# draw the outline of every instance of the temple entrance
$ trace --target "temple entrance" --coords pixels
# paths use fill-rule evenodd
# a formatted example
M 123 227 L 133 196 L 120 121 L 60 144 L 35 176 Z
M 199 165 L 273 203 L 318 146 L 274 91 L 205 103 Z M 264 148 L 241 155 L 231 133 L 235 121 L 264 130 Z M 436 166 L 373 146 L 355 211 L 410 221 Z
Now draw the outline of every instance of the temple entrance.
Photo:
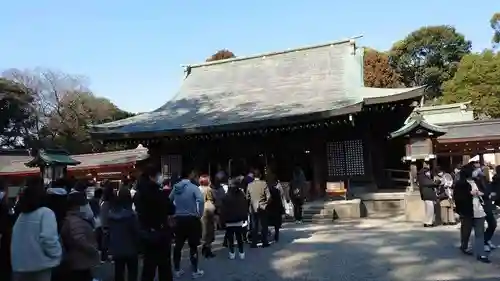
M 182 156 L 182 170 L 195 170 L 200 174 L 208 174 L 213 178 L 219 171 L 224 171 L 228 177 L 233 177 L 239 175 L 246 175 L 250 170 L 257 169 L 263 174 L 269 169 L 277 176 L 280 181 L 287 182 L 291 180 L 294 168 L 299 167 L 303 170 L 305 175 L 308 180 L 312 179 L 312 159 L 310 149 L 306 140 L 293 133 L 288 134 L 260 135 L 244 137 L 229 138 L 192 143 Z

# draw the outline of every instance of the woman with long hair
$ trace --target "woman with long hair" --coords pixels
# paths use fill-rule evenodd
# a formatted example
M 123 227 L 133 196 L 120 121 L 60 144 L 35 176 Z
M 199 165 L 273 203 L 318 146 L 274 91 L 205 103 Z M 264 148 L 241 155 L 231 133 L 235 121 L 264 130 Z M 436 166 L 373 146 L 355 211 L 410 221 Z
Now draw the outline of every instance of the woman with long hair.
M 11 251 L 12 268 L 14 273 L 14 280 L 22 281 L 26 280 L 51 281 L 52 269 L 60 264 L 62 253 L 62 249 L 59 239 L 56 216 L 53 211 L 45 206 L 45 198 L 46 194 L 42 178 L 37 178 L 29 181 L 20 198 L 18 208 L 20 214 L 14 225 L 12 234 Z
M 271 198 L 266 210 L 268 214 L 268 221 L 269 225 L 274 227 L 274 238 L 275 242 L 279 242 L 279 235 L 280 229 L 282 225 L 282 219 L 284 214 L 285 214 L 283 190 L 275 174 L 270 171 L 266 178 L 267 186 L 269 190 Z
M 202 217 L 202 255 L 206 258 L 211 258 L 216 256 L 212 251 L 212 244 L 215 238 L 215 200 L 212 191 L 210 179 L 208 175 L 202 175 L 199 180 L 201 193 L 204 199 L 204 211 Z
M 107 261 L 109 257 L 107 251 L 109 240 L 108 226 L 109 216 L 110 209 L 116 197 L 115 191 L 113 187 L 109 182 L 105 182 L 103 186 L 103 192 L 102 199 L 100 205 L 100 214 L 99 214 L 101 225 L 102 232 L 101 242 L 100 240 L 101 246 L 101 261 Z
M 244 193 L 240 187 L 240 183 L 234 180 L 229 183 L 228 192 L 222 201 L 221 210 L 221 218 L 225 224 L 226 228 L 226 236 L 228 241 L 229 259 L 235 259 L 236 255 L 234 248 L 234 240 L 236 239 L 237 242 L 239 258 L 244 259 L 245 258 L 244 245 L 244 241 L 243 237 L 244 233 L 244 228 L 247 223 L 248 215 L 248 202 Z
M 140 228 L 137 216 L 132 209 L 132 197 L 130 191 L 127 186 L 122 186 L 118 191 L 116 199 L 112 202 L 108 218 L 109 242 L 109 251 L 115 263 L 115 281 L 133 280 L 137 280 L 138 274 L 138 260 L 140 237 Z M 125 279 L 125 270 L 127 273 L 127 279 Z

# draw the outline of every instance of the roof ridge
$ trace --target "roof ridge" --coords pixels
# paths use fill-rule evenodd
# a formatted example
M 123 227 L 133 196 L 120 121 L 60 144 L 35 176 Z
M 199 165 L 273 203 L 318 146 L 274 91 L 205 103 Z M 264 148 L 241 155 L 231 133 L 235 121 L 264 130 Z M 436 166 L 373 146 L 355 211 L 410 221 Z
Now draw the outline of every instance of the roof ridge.
M 338 45 L 346 43 L 351 43 L 349 44 L 355 45 L 355 40 L 364 36 L 361 35 L 341 40 L 332 41 L 325 43 L 304 46 L 280 51 L 266 52 L 247 56 L 243 56 L 232 58 L 214 61 L 200 63 L 194 64 L 184 64 L 180 67 L 191 68 L 196 68 L 206 66 L 221 64 L 232 62 L 240 61 L 258 58 L 262 57 L 278 55 L 292 52 L 301 51 L 318 48 L 324 47 L 332 45 Z
M 455 127 L 460 127 L 474 125 L 494 124 L 496 124 L 500 123 L 500 119 L 496 118 L 494 119 L 475 120 L 465 121 L 459 121 L 455 122 L 443 123 L 440 125 Z
M 72 157 L 80 157 L 95 156 L 107 154 L 107 155 L 114 154 L 126 154 L 130 152 L 138 152 L 136 153 L 142 152 L 146 150 L 147 152 L 147 148 L 136 148 L 134 149 L 130 149 L 113 151 L 101 152 L 93 153 L 81 154 L 69 155 Z

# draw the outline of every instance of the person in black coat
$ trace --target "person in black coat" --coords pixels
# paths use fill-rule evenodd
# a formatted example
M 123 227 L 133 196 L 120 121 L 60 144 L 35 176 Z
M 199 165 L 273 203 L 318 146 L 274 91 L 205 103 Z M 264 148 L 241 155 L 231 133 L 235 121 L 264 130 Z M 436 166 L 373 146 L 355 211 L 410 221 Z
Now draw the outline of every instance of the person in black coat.
M 60 232 L 63 222 L 66 216 L 67 209 L 67 196 L 68 194 L 66 185 L 66 181 L 63 179 L 59 179 L 53 182 L 52 182 L 50 187 L 45 191 L 47 192 L 46 203 L 47 207 L 51 209 L 54 212 L 58 226 L 58 231 Z
M 11 248 L 12 229 L 15 219 L 11 210 L 12 209 L 8 201 L 7 188 L 0 180 L 0 280 L 11 280 L 12 270 L 11 263 L 10 246 Z
M 141 230 L 142 236 L 144 260 L 143 259 L 142 281 L 153 281 L 158 271 L 158 281 L 169 281 L 173 280 L 171 261 L 171 250 L 172 230 L 170 224 L 170 218 L 175 212 L 175 207 L 173 204 L 162 190 L 160 185 L 156 182 L 158 178 L 158 173 L 156 169 L 149 166 L 140 179 L 137 185 L 137 192 L 134 197 L 134 202 Z
M 473 178 L 474 166 L 470 163 L 462 167 L 459 179 L 455 186 L 454 196 L 456 208 L 456 212 L 460 215 L 461 225 L 460 231 L 461 237 L 461 244 L 460 248 L 463 253 L 467 255 L 473 255 L 472 250 L 468 247 L 471 232 L 474 228 L 474 235 L 475 239 L 474 244 L 474 249 L 477 259 L 482 262 L 488 263 L 490 262 L 484 251 L 484 225 L 486 213 L 482 201 L 481 197 L 485 194 L 479 190 L 481 184 L 479 180 Z
M 430 227 L 434 226 L 435 220 L 435 208 L 437 200 L 436 188 L 440 185 L 434 181 L 428 164 L 425 162 L 423 168 L 418 172 L 417 177 L 417 181 L 420 190 L 421 198 L 424 202 L 425 206 L 424 227 Z
M 493 200 L 495 205 L 498 206 L 500 206 L 500 165 L 495 167 L 495 173 L 492 179 L 491 185 L 492 199 Z
M 236 238 L 240 260 L 245 258 L 244 245 L 244 241 L 243 237 L 244 233 L 244 227 L 247 223 L 248 215 L 248 202 L 245 194 L 240 187 L 241 182 L 241 178 L 239 179 L 231 180 L 229 184 L 227 195 L 223 198 L 221 206 L 221 214 L 220 212 L 221 219 L 226 225 L 226 236 L 228 240 L 229 256 L 230 260 L 235 258 L 234 243 L 234 239 Z
M 279 242 L 279 237 L 280 229 L 282 225 L 283 215 L 285 214 L 285 210 L 284 206 L 283 201 L 284 196 L 282 188 L 279 182 L 274 174 L 270 173 L 267 179 L 267 185 L 269 190 L 270 196 L 270 202 L 268 205 L 266 210 L 268 214 L 268 222 L 269 226 L 274 226 L 274 238 L 275 242 Z

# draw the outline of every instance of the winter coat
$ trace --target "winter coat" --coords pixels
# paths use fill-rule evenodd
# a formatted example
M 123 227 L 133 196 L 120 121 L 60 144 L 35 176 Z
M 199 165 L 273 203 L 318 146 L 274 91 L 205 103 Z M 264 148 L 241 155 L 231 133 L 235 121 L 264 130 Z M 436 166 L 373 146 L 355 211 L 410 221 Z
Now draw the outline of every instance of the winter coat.
M 169 238 L 172 232 L 169 223 L 169 216 L 172 216 L 175 212 L 175 206 L 158 184 L 148 179 L 143 179 L 138 185 L 137 191 L 134 197 L 134 203 L 138 218 L 144 242 L 156 244 L 160 240 L 167 238 Z
M 201 190 L 187 179 L 185 179 L 175 184 L 173 190 L 169 196 L 172 201 L 176 207 L 175 214 L 176 217 L 189 216 L 202 217 L 204 210 L 204 202 Z
M 109 215 L 108 227 L 109 235 L 109 243 L 108 248 L 110 253 L 113 257 L 120 258 L 136 257 L 139 253 L 140 237 L 140 226 L 135 212 L 130 209 L 111 209 Z
M 306 182 L 304 181 L 292 180 L 289 185 L 290 185 L 289 189 L 289 193 L 288 195 L 290 199 L 295 203 L 293 204 L 302 204 L 305 198 Z
M 471 187 L 469 183 L 465 179 L 461 179 L 455 184 L 454 195 L 454 199 L 456 208 L 456 212 L 461 216 L 469 218 L 473 218 L 473 197 L 471 194 Z
M 246 221 L 248 217 L 248 202 L 245 195 L 242 190 L 238 189 L 237 190 L 228 192 L 222 201 L 221 210 L 221 219 L 225 224 L 230 223 L 234 223 Z
M 216 213 L 219 213 L 222 205 L 222 202 L 226 194 L 226 192 L 222 184 L 216 184 L 211 187 L 211 189 L 212 195 L 215 206 L 215 209 Z
M 259 179 L 255 179 L 255 180 L 251 182 L 248 186 L 247 191 L 247 198 L 250 202 L 249 209 L 250 213 L 255 213 L 261 211 L 266 210 L 271 198 L 270 192 L 267 186 L 266 182 Z
M 500 198 L 500 176 L 499 174 L 495 174 L 492 179 L 491 186 L 491 192 L 496 193 L 496 198 L 493 199 Z
M 486 178 L 484 176 L 480 176 L 474 179 L 478 188 L 483 194 L 482 199 L 483 204 L 483 208 L 486 213 L 491 213 L 494 209 L 493 201 L 492 200 L 491 196 L 492 188 L 491 184 L 487 182 Z
M 11 256 L 12 268 L 14 272 L 33 272 L 53 268 L 60 264 L 62 254 L 62 250 L 57 229 L 57 223 L 55 215 L 53 211 L 46 207 L 41 207 L 29 213 L 21 213 L 13 227 L 11 247 Z
M 51 209 L 54 213 L 56 217 L 58 228 L 58 233 L 61 230 L 63 222 L 65 218 L 67 210 L 67 190 L 64 188 L 47 188 L 47 198 L 46 196 L 47 203 L 47 207 Z
M 100 259 L 98 250 L 98 246 L 93 229 L 92 222 L 87 219 L 79 210 L 72 210 L 68 212 L 63 224 L 61 231 L 61 238 L 63 242 L 63 246 L 65 251 L 63 258 L 63 263 L 66 268 L 70 270 L 85 270 L 90 269 L 96 266 L 100 263 Z
M 100 219 L 101 225 L 103 229 L 107 229 L 109 225 L 109 215 L 111 204 L 111 202 L 107 201 L 102 201 L 100 205 L 99 217 Z
M 421 197 L 422 200 L 427 201 L 435 201 L 437 200 L 436 189 L 438 186 L 428 174 L 429 173 L 430 173 L 429 169 L 423 168 L 425 169 L 421 169 L 417 175 L 417 182 L 419 186 Z
M 206 243 L 212 243 L 215 238 L 215 200 L 213 194 L 213 189 L 208 186 L 200 186 L 200 189 L 203 195 L 204 201 L 204 212 L 202 218 L 202 240 Z
M 8 198 L 0 199 L 0 280 L 9 280 L 12 269 L 10 252 L 12 233 L 12 229 L 14 222 L 14 216 L 10 212 L 10 207 L 6 199 Z
M 100 203 L 101 205 L 100 199 L 96 198 L 93 198 L 89 200 L 89 204 L 95 217 L 97 218 L 98 216 L 100 219 Z
M 282 223 L 282 217 L 284 213 L 285 215 L 285 210 L 283 202 L 284 202 L 284 197 L 282 189 L 279 183 L 273 186 L 269 186 L 270 197 L 270 201 L 268 205 L 266 210 L 268 214 L 269 221 L 269 225 L 280 227 Z

